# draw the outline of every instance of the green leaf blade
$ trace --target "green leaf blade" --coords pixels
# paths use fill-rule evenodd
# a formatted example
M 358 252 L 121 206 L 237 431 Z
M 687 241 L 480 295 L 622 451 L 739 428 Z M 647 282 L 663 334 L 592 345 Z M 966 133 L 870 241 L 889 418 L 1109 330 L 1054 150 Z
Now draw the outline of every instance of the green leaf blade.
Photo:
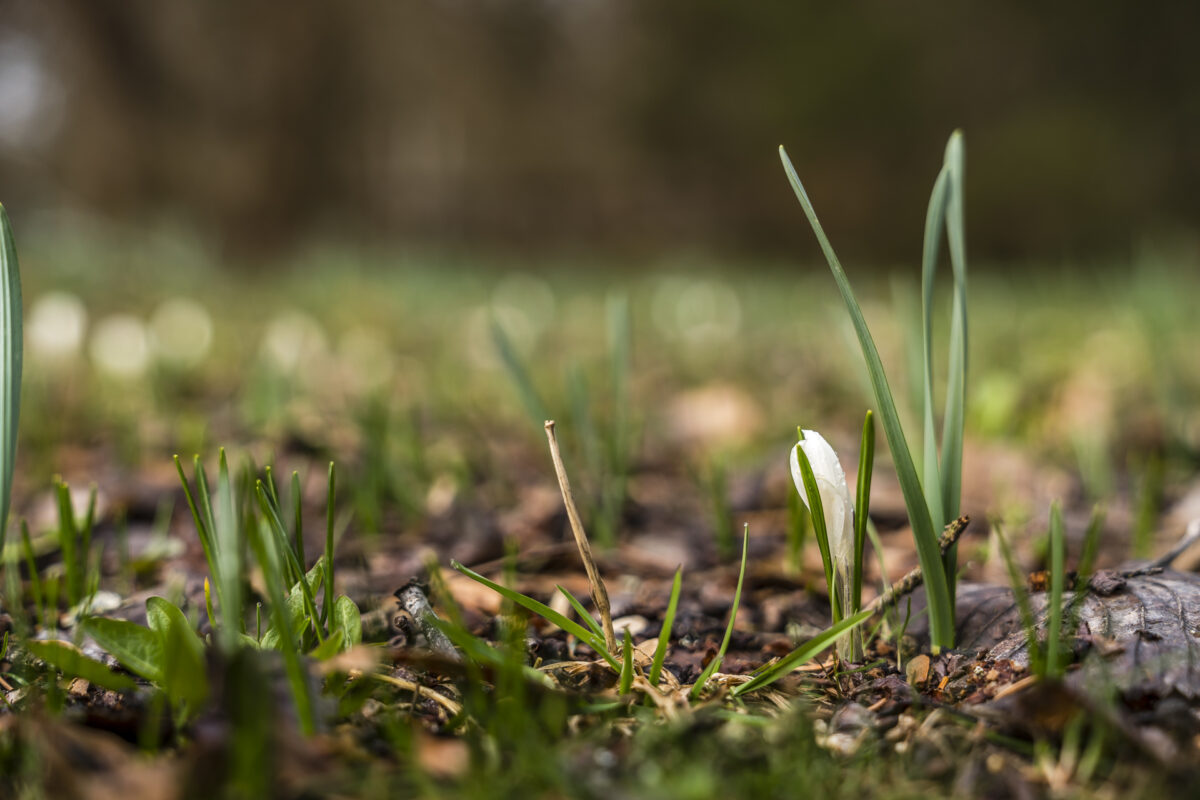
M 89 617 L 80 622 L 83 631 L 94 639 L 98 645 L 114 657 L 128 670 L 154 683 L 161 683 L 163 679 L 163 661 L 164 653 L 160 636 L 154 631 L 129 621 L 99 617 Z
M 23 307 L 19 264 L 11 224 L 4 206 L 0 203 L 0 552 L 5 544 L 11 500 L 11 491 L 14 474 L 19 422 L 23 364 Z
M 924 572 L 929 603 L 931 637 L 934 649 L 954 647 L 954 623 L 952 605 L 938 541 L 940 532 L 934 528 L 921 485 L 877 348 L 847 277 L 817 217 L 805 190 L 784 148 L 780 146 L 780 154 L 786 174 L 818 240 L 850 316 L 868 369 L 868 373 L 912 526 L 920 563 Z

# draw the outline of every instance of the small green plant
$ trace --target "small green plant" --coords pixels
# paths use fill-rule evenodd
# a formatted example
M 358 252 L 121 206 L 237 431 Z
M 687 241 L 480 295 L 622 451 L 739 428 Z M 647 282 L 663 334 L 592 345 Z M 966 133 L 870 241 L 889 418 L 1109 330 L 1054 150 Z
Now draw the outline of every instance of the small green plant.
M 189 481 L 178 458 L 174 459 L 209 567 L 210 579 L 205 582 L 205 607 L 217 640 L 212 643 L 232 659 L 241 650 L 280 649 L 302 729 L 310 734 L 316 731 L 315 700 L 302 656 L 327 658 L 359 643 L 363 637 L 359 609 L 348 597 L 335 595 L 333 548 L 333 503 L 337 477 L 332 463 L 329 470 L 325 551 L 307 572 L 302 572 L 304 562 L 301 514 L 297 504 L 290 536 L 281 519 L 279 499 L 269 468 L 264 479 L 253 482 L 253 502 L 250 495 L 251 475 L 233 481 L 224 450 L 220 454 L 215 493 L 198 458 L 194 459 L 193 479 Z M 185 721 L 203 705 L 209 690 L 205 653 L 206 646 L 178 606 L 156 596 L 146 602 L 148 628 L 128 621 L 87 616 L 80 626 L 128 670 L 163 689 L 178 722 Z M 254 636 L 246 630 L 249 613 L 244 552 L 249 546 L 267 587 L 271 625 L 264 633 L 256 622 Z M 105 667 L 94 662 L 81 666 L 76 658 L 53 651 L 58 661 L 47 660 L 33 642 L 30 651 L 67 673 L 86 677 L 82 671 Z M 291 483 L 292 501 L 299 503 L 299 479 L 294 473 Z M 316 599 L 323 589 L 320 610 Z
M 961 133 L 955 131 L 947 145 L 943 165 L 934 185 L 927 212 L 922 263 L 924 355 L 924 411 L 923 470 L 919 473 L 876 346 L 847 277 L 783 146 L 780 155 L 786 174 L 816 236 L 840 292 L 858 338 L 908 512 L 927 588 L 932 646 L 935 652 L 954 645 L 954 584 L 956 572 L 956 548 L 951 548 L 943 558 L 937 541 L 944 522 L 957 517 L 960 505 L 962 444 L 967 365 L 966 259 L 963 205 L 964 153 Z M 940 456 L 934 421 L 932 321 L 936 268 L 943 231 L 948 239 L 954 281 L 945 408 Z

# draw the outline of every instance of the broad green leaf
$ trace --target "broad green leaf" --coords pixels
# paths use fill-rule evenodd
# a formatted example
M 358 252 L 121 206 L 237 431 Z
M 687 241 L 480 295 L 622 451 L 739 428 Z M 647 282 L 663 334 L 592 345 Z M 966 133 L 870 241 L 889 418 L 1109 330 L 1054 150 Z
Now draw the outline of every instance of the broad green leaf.
M 179 609 L 163 601 L 161 605 L 166 607 L 167 627 L 162 638 L 164 686 L 173 704 L 183 704 L 188 716 L 195 712 L 208 696 L 208 681 L 203 644 Z
M 846 618 L 794 650 L 779 661 L 765 669 L 748 682 L 733 689 L 732 695 L 737 696 L 762 688 L 774 682 L 790 672 L 796 667 L 807 662 L 835 643 L 838 638 L 847 633 L 868 619 L 873 613 L 868 609 Z
M 100 617 L 89 617 L 81 621 L 82 630 L 94 639 L 98 645 L 113 656 L 128 670 L 154 683 L 162 683 L 164 656 L 162 638 L 154 631 L 130 621 Z
M 334 605 L 333 622 L 333 629 L 343 632 L 346 644 L 346 649 L 361 643 L 362 639 L 362 626 L 360 609 L 349 597 L 343 595 L 338 597 Z
M 181 609 L 161 597 L 155 596 L 148 599 L 146 603 L 147 619 L 151 629 L 164 639 L 176 628 L 189 634 L 184 640 L 192 653 L 202 660 L 204 653 L 204 644 Z
M 786 174 L 818 240 L 850 316 L 866 362 L 869 376 L 911 523 L 920 563 L 925 574 L 927 595 L 929 599 L 931 637 L 934 650 L 952 647 L 954 640 L 953 610 L 938 540 L 941 531 L 934 529 L 922 488 L 878 351 L 847 277 L 820 223 L 804 188 L 784 148 L 780 146 L 780 154 Z
M 4 207 L 0 203 L 0 552 L 4 550 L 11 499 L 11 489 L 14 476 L 22 381 L 23 343 L 23 318 L 20 270 L 10 221 Z
M 546 605 L 500 584 L 494 582 L 455 561 L 451 561 L 452 567 L 465 575 L 497 592 L 507 599 L 535 613 L 585 642 L 594 650 L 616 671 L 620 672 L 620 666 L 613 655 L 609 653 L 602 638 Z
M 324 641 L 308 653 L 309 657 L 319 661 L 323 661 L 328 659 L 339 653 L 344 649 L 345 635 L 341 629 L 332 631 L 330 635 Z
M 105 665 L 86 656 L 70 643 L 54 640 L 41 641 L 35 640 L 26 640 L 23 645 L 30 653 L 66 675 L 81 678 L 103 688 L 115 691 L 126 691 L 134 688 L 137 684 L 130 678 L 111 671 Z

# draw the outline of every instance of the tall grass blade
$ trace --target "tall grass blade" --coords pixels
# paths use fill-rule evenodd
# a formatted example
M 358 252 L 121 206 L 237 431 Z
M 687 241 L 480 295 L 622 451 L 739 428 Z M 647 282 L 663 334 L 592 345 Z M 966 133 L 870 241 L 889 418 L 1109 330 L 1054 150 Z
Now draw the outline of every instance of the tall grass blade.
M 20 270 L 10 221 L 4 207 L 0 203 L 0 552 L 4 550 L 11 500 L 11 491 L 14 474 L 20 409 L 23 363 L 23 315 Z
M 257 494 L 263 514 L 273 535 L 275 548 L 285 554 L 278 565 L 287 574 L 289 565 L 291 570 L 289 579 L 299 584 L 303 601 L 304 614 L 311 623 L 318 640 L 322 640 L 321 628 L 315 604 L 313 589 L 288 541 L 277 507 L 271 502 L 263 482 L 259 481 L 257 485 Z M 278 628 L 281 634 L 285 633 L 284 629 Z
M 1047 675 L 1056 678 L 1062 675 L 1061 639 L 1063 618 L 1063 596 L 1065 577 L 1065 532 L 1061 508 L 1057 502 L 1051 506 L 1050 531 L 1050 549 L 1049 616 L 1047 638 Z
M 242 591 L 243 557 L 243 544 L 233 488 L 225 451 L 222 447 L 219 454 L 215 523 L 216 563 L 217 569 L 213 576 L 216 583 L 221 623 L 218 640 L 226 653 L 231 653 L 238 647 L 240 636 L 244 628 L 244 615 Z
M 950 188 L 949 170 L 944 165 L 936 178 L 927 210 L 922 261 L 922 360 L 923 390 L 922 415 L 924 428 L 923 445 L 923 487 L 932 522 L 936 530 L 944 525 L 944 506 L 935 423 L 935 405 L 933 385 L 933 323 L 937 264 Z
M 334 601 L 335 585 L 333 552 L 334 546 L 336 481 L 335 464 L 331 461 L 329 465 L 328 474 L 325 549 L 324 555 L 325 561 L 325 575 L 324 598 L 321 611 L 321 623 L 328 623 L 330 609 Z
M 689 694 L 690 698 L 695 698 L 711 677 L 719 668 L 722 662 L 732 635 L 740 603 L 744 579 L 748 548 L 748 523 L 744 530 L 742 554 L 738 580 L 730 612 L 730 617 L 720 646 L 716 655 L 709 663 L 695 682 Z
M 649 677 L 650 684 L 657 687 L 670 641 L 670 637 L 681 591 L 682 566 L 675 573 L 670 597 L 652 662 Z
M 183 469 L 180 457 L 176 454 L 173 458 L 179 478 L 185 494 L 185 498 L 192 516 L 210 572 L 215 572 L 215 551 L 212 542 L 212 533 L 206 526 L 205 520 L 200 511 L 189 481 Z
M 863 563 L 869 518 L 870 491 L 873 473 L 875 442 L 875 429 L 873 411 L 866 410 L 860 446 L 859 466 L 856 487 L 854 561 L 853 568 L 852 607 L 849 611 L 857 613 L 861 608 L 863 569 Z
M 932 647 L 935 651 L 954 646 L 954 622 L 952 605 L 938 541 L 940 531 L 933 526 L 922 488 L 878 351 L 847 277 L 820 223 L 804 188 L 782 145 L 780 155 L 786 174 L 819 242 L 851 318 L 867 367 L 869 376 L 912 526 L 920 563 L 924 572 L 929 606 Z
M 56 496 L 59 520 L 58 538 L 62 557 L 68 604 L 74 606 L 82 598 L 84 577 L 80 567 L 81 558 L 79 554 L 79 534 L 68 485 L 60 479 L 56 485 Z
M 306 562 L 305 550 L 303 534 L 303 514 L 301 488 L 298 472 L 293 470 L 290 483 L 291 498 L 293 502 L 294 529 L 293 534 L 295 552 L 298 560 L 302 567 Z
M 945 218 L 954 283 L 953 292 L 946 400 L 943 424 L 941 462 L 942 497 L 944 505 L 941 525 L 960 516 L 961 488 L 968 352 L 967 269 L 965 247 L 965 150 L 961 131 L 955 131 L 948 142 L 945 155 L 945 167 L 948 171 L 950 188 Z M 957 571 L 957 542 L 942 556 L 952 607 L 954 603 Z

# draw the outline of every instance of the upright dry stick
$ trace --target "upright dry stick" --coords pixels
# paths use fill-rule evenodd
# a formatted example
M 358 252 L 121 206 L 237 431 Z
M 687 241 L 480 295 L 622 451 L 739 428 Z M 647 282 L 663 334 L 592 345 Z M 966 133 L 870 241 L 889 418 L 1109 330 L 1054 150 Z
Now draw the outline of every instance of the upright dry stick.
M 551 456 L 570 523 L 591 587 L 591 594 L 600 618 L 606 645 L 610 653 L 618 653 L 618 647 L 613 627 L 609 600 L 605 586 L 599 575 L 584 528 L 574 501 L 572 492 L 559 449 L 555 432 L 555 421 L 549 420 L 544 423 Z

